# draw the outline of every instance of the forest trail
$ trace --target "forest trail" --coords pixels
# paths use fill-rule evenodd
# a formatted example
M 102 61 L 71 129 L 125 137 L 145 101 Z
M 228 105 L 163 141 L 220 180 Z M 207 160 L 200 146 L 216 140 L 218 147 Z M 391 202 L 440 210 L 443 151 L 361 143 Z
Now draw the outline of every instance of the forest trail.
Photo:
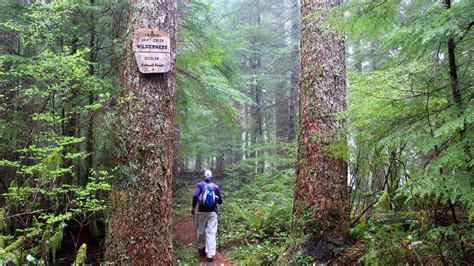
M 197 250 L 195 244 L 195 234 L 194 230 L 193 219 L 191 215 L 179 218 L 176 222 L 173 228 L 173 238 L 174 238 L 193 250 Z M 218 249 L 212 263 L 207 262 L 205 257 L 200 259 L 201 265 L 232 265 L 230 258 L 223 253 L 222 250 Z

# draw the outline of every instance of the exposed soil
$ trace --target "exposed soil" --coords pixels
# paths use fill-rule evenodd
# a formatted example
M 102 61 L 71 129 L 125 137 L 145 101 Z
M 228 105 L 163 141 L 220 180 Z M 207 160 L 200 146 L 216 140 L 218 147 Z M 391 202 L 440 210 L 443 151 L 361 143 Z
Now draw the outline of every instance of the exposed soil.
M 189 247 L 196 251 L 196 257 L 197 255 L 197 249 L 195 243 L 195 234 L 193 220 L 191 215 L 179 218 L 176 222 L 173 228 L 173 238 L 179 241 L 188 247 Z M 200 259 L 202 265 L 233 265 L 230 259 L 225 253 L 225 251 L 218 249 L 214 258 L 214 261 L 210 263 L 206 261 L 206 258 L 204 257 Z

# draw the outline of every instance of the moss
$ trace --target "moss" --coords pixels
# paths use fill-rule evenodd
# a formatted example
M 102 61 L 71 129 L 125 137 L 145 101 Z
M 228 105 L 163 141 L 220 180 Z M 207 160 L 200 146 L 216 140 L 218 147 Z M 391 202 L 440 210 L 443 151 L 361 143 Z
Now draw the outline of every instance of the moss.
M 336 228 L 340 222 L 340 218 L 341 218 L 339 210 L 338 210 L 334 208 L 330 208 L 328 211 L 328 215 L 327 219 L 328 229 L 330 229 L 331 230 Z
M 138 176 L 136 174 L 136 167 L 133 165 L 128 166 L 124 165 L 122 165 L 117 168 L 115 176 L 115 182 L 121 189 L 126 188 L 133 187 L 137 185 L 139 180 Z
M 311 140 L 314 144 L 315 143 L 319 142 L 322 138 L 323 137 L 319 134 L 316 133 L 311 136 Z
M 320 221 L 315 221 L 313 222 L 312 222 L 309 228 L 312 236 L 317 237 L 322 236 L 324 231 L 323 223 Z
M 82 244 L 76 255 L 76 258 L 73 264 L 74 266 L 78 266 L 84 264 L 84 263 L 86 259 L 87 247 L 85 243 L 83 244 Z
M 165 173 L 167 172 L 168 168 L 168 163 L 165 159 L 161 164 L 162 172 Z

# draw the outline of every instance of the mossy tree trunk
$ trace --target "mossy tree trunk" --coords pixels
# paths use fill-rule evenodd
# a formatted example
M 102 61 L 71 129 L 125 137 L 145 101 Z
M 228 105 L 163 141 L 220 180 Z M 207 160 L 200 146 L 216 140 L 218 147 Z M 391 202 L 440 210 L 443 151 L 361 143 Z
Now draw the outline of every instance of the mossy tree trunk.
M 303 245 L 304 252 L 319 261 L 326 261 L 331 257 L 336 243 L 342 243 L 349 220 L 347 181 L 347 163 L 344 157 L 333 152 L 333 147 L 346 147 L 346 140 L 341 131 L 344 125 L 342 121 L 337 119 L 336 115 L 346 109 L 345 57 L 344 44 L 343 40 L 324 25 L 331 9 L 341 4 L 342 0 L 303 0 L 301 4 L 301 72 L 299 118 L 300 129 L 298 136 L 297 181 L 296 180 L 294 211 L 295 221 L 300 222 L 295 228 L 310 236 L 309 241 Z
M 118 136 L 116 143 L 118 150 L 119 173 L 110 198 L 110 215 L 105 246 L 105 261 L 121 264 L 142 265 L 172 265 L 172 248 L 170 232 L 172 180 L 174 160 L 174 143 L 175 129 L 174 122 L 176 75 L 175 62 L 176 40 L 176 2 L 169 0 L 158 1 L 154 0 L 132 0 L 132 9 L 129 20 L 124 59 L 122 81 L 123 91 L 119 113 Z M 132 49 L 132 43 L 135 31 L 139 28 L 157 28 L 170 34 L 172 67 L 168 73 L 144 74 L 139 73 Z

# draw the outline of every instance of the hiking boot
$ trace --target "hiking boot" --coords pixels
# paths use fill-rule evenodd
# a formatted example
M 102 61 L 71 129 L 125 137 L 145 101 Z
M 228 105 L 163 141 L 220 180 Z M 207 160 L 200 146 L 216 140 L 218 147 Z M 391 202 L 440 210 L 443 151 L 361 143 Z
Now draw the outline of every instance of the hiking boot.
M 198 251 L 199 255 L 203 257 L 206 256 L 205 248 L 201 248 L 203 249 L 198 249 Z
M 213 258 L 209 258 L 208 256 L 207 261 L 208 262 L 213 262 L 214 259 Z

